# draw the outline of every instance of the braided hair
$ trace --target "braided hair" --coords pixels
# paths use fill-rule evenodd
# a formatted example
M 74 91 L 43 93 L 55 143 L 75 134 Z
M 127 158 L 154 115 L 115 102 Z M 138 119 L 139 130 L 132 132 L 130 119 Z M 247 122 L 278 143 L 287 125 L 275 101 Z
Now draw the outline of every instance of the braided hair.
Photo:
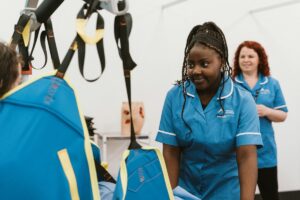
M 196 25 L 190 32 L 187 38 L 186 44 L 184 52 L 184 56 L 182 68 L 182 79 L 177 83 L 183 86 L 184 103 L 182 109 L 181 116 L 184 122 L 191 131 L 191 129 L 184 120 L 183 116 L 186 99 L 186 87 L 189 86 L 184 84 L 189 78 L 187 72 L 187 58 L 190 51 L 194 46 L 196 44 L 202 44 L 206 46 L 215 50 L 221 57 L 225 64 L 221 73 L 222 86 L 221 91 L 219 95 L 221 96 L 225 85 L 226 80 L 224 80 L 227 74 L 227 79 L 231 77 L 232 68 L 230 66 L 228 60 L 228 49 L 226 40 L 223 32 L 215 23 L 211 22 L 206 22 L 201 25 Z M 224 108 L 223 103 L 221 97 L 219 101 L 219 102 L 223 112 L 224 115 Z

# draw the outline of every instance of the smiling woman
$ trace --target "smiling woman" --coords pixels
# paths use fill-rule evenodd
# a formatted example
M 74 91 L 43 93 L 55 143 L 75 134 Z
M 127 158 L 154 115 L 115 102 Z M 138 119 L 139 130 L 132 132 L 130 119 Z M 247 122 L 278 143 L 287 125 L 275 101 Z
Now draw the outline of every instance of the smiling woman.
M 0 98 L 7 92 L 19 84 L 21 79 L 21 69 L 20 64 L 21 60 L 20 58 L 14 50 L 3 43 L 0 42 Z
M 166 97 L 156 140 L 163 143 L 163 152 L 172 187 L 180 186 L 200 198 L 213 200 L 217 199 L 228 200 L 254 199 L 257 173 L 257 161 L 256 148 L 262 146 L 261 136 L 259 132 L 259 122 L 255 107 L 255 102 L 249 93 L 236 86 L 231 79 L 231 68 L 228 63 L 228 54 L 227 45 L 224 34 L 218 26 L 212 22 L 207 22 L 192 29 L 187 39 L 182 70 L 182 80 L 169 91 Z
M 200 43 L 196 43 L 194 47 L 190 51 L 189 55 L 187 59 L 187 75 L 195 85 L 197 92 L 201 99 L 202 106 L 206 106 L 217 90 L 221 79 L 221 75 L 220 70 L 222 67 L 222 61 L 220 55 L 215 50 L 208 47 Z
M 285 100 L 278 81 L 270 76 L 270 70 L 267 55 L 264 48 L 260 43 L 253 41 L 245 41 L 240 44 L 236 51 L 234 61 L 234 71 L 233 76 L 238 84 L 251 93 L 256 103 L 257 113 L 260 118 L 260 128 L 264 145 L 264 148 L 258 150 L 258 185 L 261 195 L 264 200 L 279 200 L 278 188 L 277 167 L 277 150 L 272 122 L 282 122 L 286 119 L 288 110 L 286 105 Z

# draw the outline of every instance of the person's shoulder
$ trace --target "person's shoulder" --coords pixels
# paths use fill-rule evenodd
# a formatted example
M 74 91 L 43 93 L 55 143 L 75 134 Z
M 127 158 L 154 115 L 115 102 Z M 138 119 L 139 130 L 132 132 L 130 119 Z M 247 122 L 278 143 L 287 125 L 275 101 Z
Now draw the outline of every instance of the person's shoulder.
M 183 89 L 183 84 L 181 83 L 177 83 L 176 81 L 175 85 L 174 83 L 170 89 L 169 89 L 167 94 L 170 95 L 174 95 L 180 93 L 182 93 Z
M 242 93 L 251 93 L 249 91 L 244 88 L 244 87 L 239 84 L 235 82 L 233 82 L 233 88 L 234 92 L 236 92 L 240 94 L 240 93 L 244 94 Z
M 266 78 L 268 79 L 268 83 L 266 84 L 268 84 L 272 87 L 279 88 L 277 87 L 281 87 L 280 86 L 279 80 L 275 78 L 272 76 L 267 76 Z
M 279 82 L 279 80 L 272 76 L 267 76 L 268 80 L 268 82 L 278 84 Z
M 170 90 L 171 91 L 175 91 L 182 90 L 183 86 L 183 83 L 177 83 L 177 82 L 173 84 Z
M 243 87 L 239 84 L 238 83 L 234 83 L 233 86 L 233 90 L 235 91 L 233 91 L 235 95 L 236 96 L 242 99 L 245 98 L 253 98 L 250 92 Z
M 239 109 L 243 107 L 246 107 L 250 109 L 255 109 L 255 102 L 253 97 L 251 93 L 247 90 L 238 84 L 234 84 L 233 99 L 234 104 L 236 107 L 236 109 Z

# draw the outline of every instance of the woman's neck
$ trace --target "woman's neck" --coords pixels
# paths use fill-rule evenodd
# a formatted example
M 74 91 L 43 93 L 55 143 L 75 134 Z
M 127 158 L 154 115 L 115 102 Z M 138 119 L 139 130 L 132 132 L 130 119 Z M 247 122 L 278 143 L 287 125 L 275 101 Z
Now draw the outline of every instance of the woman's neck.
M 244 80 L 245 80 L 250 87 L 252 89 L 256 84 L 258 80 L 258 76 L 257 72 L 252 72 L 254 73 L 243 73 Z
M 202 105 L 203 105 L 207 106 L 210 101 L 216 93 L 217 92 L 221 82 L 222 77 L 220 77 L 210 88 L 203 91 L 197 91 L 199 97 Z

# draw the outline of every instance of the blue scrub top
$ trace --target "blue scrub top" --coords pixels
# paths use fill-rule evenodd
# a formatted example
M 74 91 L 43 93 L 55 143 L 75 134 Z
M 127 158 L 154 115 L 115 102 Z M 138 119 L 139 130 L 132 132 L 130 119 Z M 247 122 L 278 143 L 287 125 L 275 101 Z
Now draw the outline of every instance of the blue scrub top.
M 160 124 L 156 140 L 166 144 L 181 147 L 182 151 L 180 169 L 179 185 L 191 193 L 202 199 L 209 200 L 240 200 L 240 190 L 236 157 L 236 148 L 243 145 L 262 145 L 261 135 L 259 131 L 259 120 L 256 111 L 255 102 L 249 93 L 240 87 L 237 87 L 230 78 L 227 78 L 224 89 L 220 96 L 222 86 L 221 85 L 216 94 L 203 111 L 194 83 L 188 81 L 185 83 L 186 87 L 186 100 L 183 117 L 185 121 L 191 128 L 187 127 L 181 117 L 181 113 L 184 102 L 183 87 L 180 85 L 175 85 L 167 94 L 162 112 Z M 222 111 L 219 101 L 222 101 L 225 112 Z
M 239 74 L 235 79 L 236 82 L 251 93 L 253 97 L 256 101 L 256 104 L 261 104 L 266 106 L 270 108 L 281 110 L 285 112 L 288 111 L 283 94 L 278 81 L 270 76 L 266 77 L 259 73 L 259 79 L 255 86 L 251 89 L 245 80 L 242 74 Z M 273 126 L 271 121 L 266 117 L 260 117 L 260 127 L 264 145 L 264 148 L 258 149 L 258 168 L 265 168 L 277 166 L 277 152 Z

